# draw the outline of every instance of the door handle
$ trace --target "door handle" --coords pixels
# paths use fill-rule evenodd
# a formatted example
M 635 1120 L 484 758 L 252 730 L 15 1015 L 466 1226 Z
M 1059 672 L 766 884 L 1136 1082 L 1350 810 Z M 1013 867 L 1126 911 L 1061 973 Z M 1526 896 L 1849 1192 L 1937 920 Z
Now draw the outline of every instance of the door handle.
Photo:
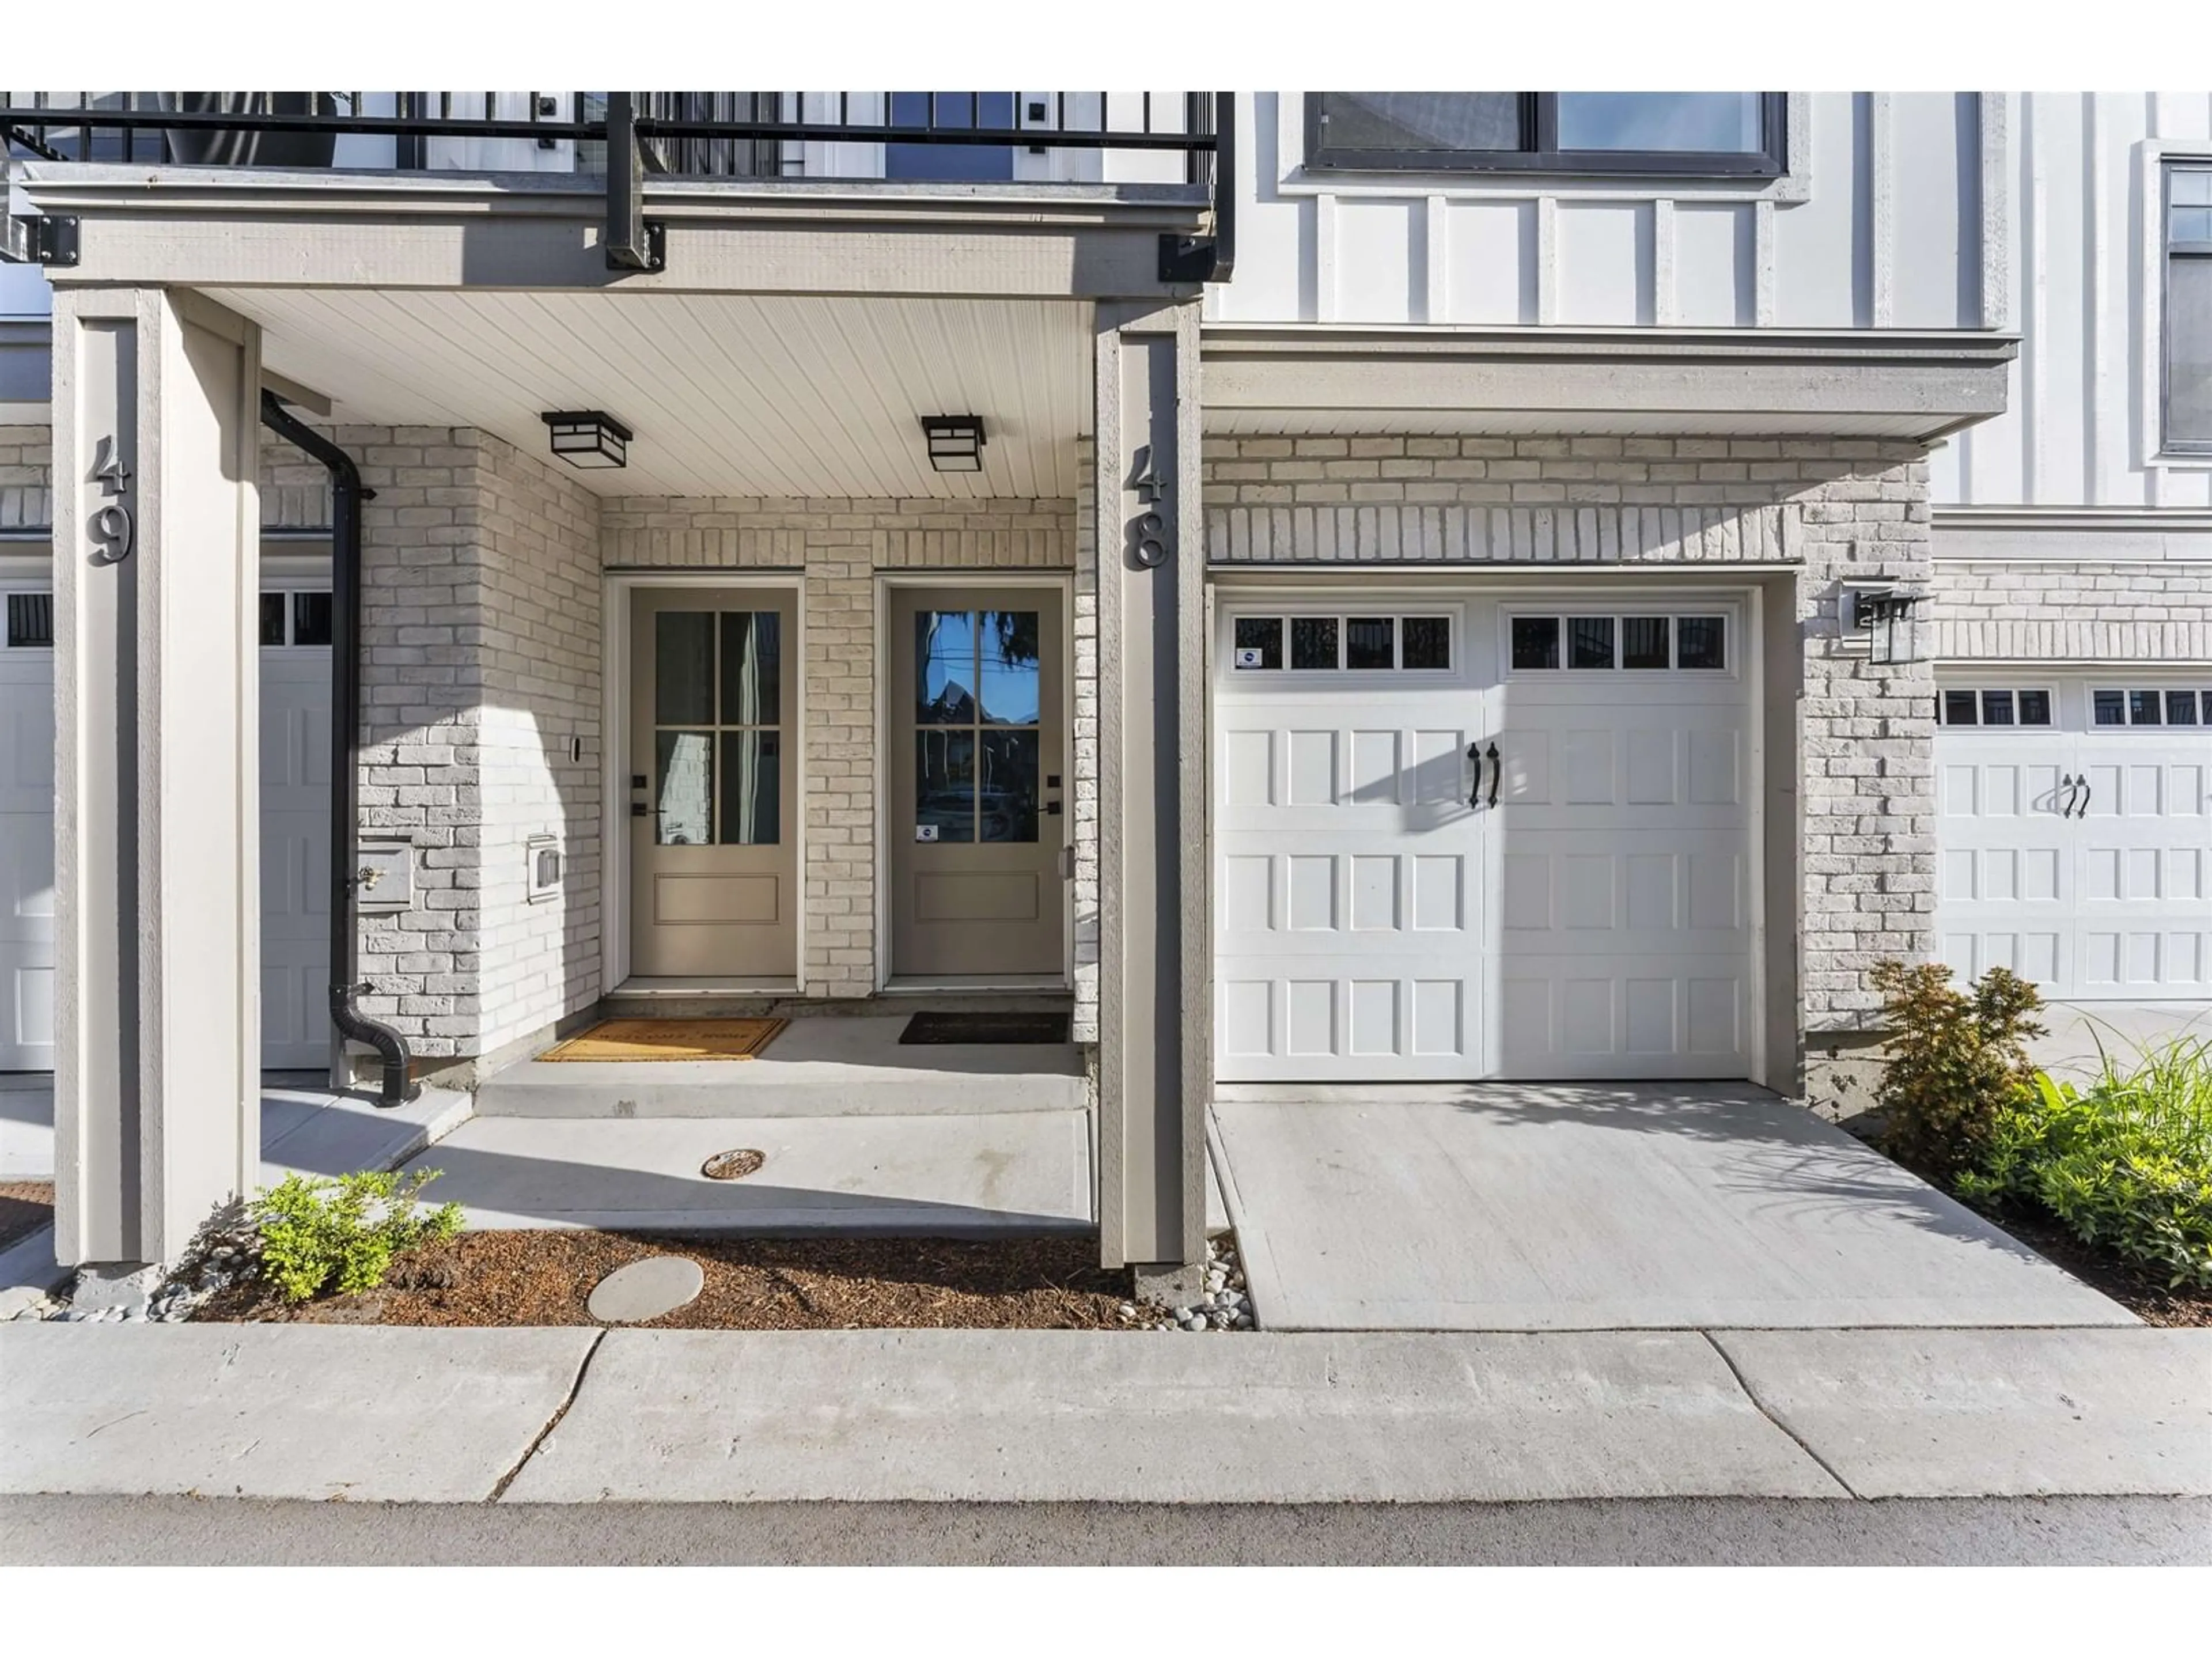
M 2063 774 L 2056 793 L 2063 792 L 2063 799 L 2059 804 L 2062 817 L 2070 816 L 2073 801 L 2073 793 L 2077 781 L 2072 774 Z
M 1486 757 L 1491 762 L 1492 769 L 1487 805 L 1493 810 L 1498 806 L 1498 791 L 1502 776 L 1502 762 L 1498 747 L 1493 740 L 1486 750 Z
M 1481 803 L 1482 756 L 1479 741 L 1468 745 L 1465 757 L 1474 765 L 1474 781 L 1468 800 L 1469 809 L 1480 809 Z
M 2073 815 L 2077 817 L 2085 817 L 2094 796 L 2094 788 L 2087 773 L 2080 775 L 2078 781 L 2082 794 L 2078 810 Z

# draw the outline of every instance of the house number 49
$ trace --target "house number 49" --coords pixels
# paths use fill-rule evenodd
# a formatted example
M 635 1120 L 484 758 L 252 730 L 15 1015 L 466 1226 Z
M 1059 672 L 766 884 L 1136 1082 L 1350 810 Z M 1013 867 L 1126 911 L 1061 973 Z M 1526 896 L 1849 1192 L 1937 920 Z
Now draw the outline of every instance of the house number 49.
M 99 440 L 91 477 L 110 501 L 90 516 L 90 535 L 95 545 L 92 562 L 104 565 L 118 563 L 132 553 L 135 539 L 135 523 L 127 500 L 131 473 L 118 453 L 114 439 L 105 435 Z

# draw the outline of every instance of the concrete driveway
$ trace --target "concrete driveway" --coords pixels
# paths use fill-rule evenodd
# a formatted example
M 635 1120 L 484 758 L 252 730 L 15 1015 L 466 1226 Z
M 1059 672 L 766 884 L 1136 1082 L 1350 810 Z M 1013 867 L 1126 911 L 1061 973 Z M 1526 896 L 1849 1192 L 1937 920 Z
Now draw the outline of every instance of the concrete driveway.
M 2128 1325 L 2134 1316 L 1848 1135 L 1780 1097 L 1745 1085 L 1461 1085 L 1381 1090 L 1317 1104 L 1248 1090 L 1212 1107 L 1212 1148 L 1261 1324 L 1273 1330 L 1492 1330 Z
M 2203 1002 L 2108 1002 L 2079 1003 L 2047 1003 L 2037 1018 L 2046 1035 L 2028 1043 L 2029 1056 L 2039 1065 L 2061 1078 L 2081 1079 L 2095 1074 L 2106 1055 L 2123 1066 L 2133 1065 L 2146 1049 L 2176 1041 L 2212 1042 L 2212 1007 Z

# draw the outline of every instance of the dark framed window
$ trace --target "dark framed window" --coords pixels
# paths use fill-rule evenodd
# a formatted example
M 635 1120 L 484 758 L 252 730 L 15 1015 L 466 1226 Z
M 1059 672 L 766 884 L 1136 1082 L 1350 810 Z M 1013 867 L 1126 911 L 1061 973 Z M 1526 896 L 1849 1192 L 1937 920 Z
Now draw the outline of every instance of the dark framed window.
M 1014 150 L 1009 146 L 944 142 L 884 143 L 884 178 L 920 182 L 1011 180 L 1014 175 Z M 890 126 L 910 129 L 1009 131 L 1016 127 L 1016 95 L 1010 92 L 905 92 L 889 94 Z
M 2201 713 L 2197 691 L 2185 689 L 2162 690 L 2154 688 L 2096 689 L 2092 693 L 2093 723 L 2100 726 L 2191 726 L 2212 723 L 2212 697 L 2208 697 Z
M 329 647 L 332 642 L 331 594 L 327 588 L 265 590 L 259 594 L 258 611 L 259 644 L 264 647 Z
M 51 648 L 53 644 L 53 602 L 52 592 L 21 592 L 7 594 L 5 644 L 9 648 Z
M 1392 93 L 1318 92 L 1307 94 L 1307 164 L 1318 168 L 1395 171 L 1524 171 L 1577 173 L 1778 177 L 1785 167 L 1786 94 L 1754 92 L 1481 92 Z
M 1948 726 L 2020 727 L 2049 727 L 2052 722 L 2051 696 L 2048 690 L 1982 689 L 1947 689 L 1939 695 L 1937 708 L 1939 723 Z
M 1446 615 L 1348 616 L 1242 616 L 1233 619 L 1231 668 L 1239 672 L 1291 670 L 1299 671 L 1448 672 L 1452 666 L 1451 618 Z
M 2163 325 L 2163 449 L 2170 453 L 2212 454 L 2212 165 L 2170 167 L 2166 174 L 2165 302 Z
M 1727 665 L 1726 618 L 1717 616 L 1518 616 L 1510 618 L 1508 654 L 1512 670 L 1571 670 L 1724 671 Z

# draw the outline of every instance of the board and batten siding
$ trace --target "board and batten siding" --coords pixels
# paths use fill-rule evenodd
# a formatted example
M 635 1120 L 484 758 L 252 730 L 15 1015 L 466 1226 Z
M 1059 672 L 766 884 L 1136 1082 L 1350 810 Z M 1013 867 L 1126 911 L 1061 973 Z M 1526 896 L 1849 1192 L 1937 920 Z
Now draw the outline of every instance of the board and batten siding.
M 1787 173 L 1779 179 L 1576 179 L 1540 175 L 1309 172 L 1304 164 L 1305 94 L 1282 92 L 1244 96 L 1237 270 L 1233 283 L 1208 293 L 1208 319 L 1235 322 L 1820 328 L 2002 326 L 1987 289 L 2002 261 L 1984 259 L 1984 228 L 2004 179 L 2003 95 L 1972 93 L 1791 94 Z
M 2197 507 L 2212 507 L 2212 468 L 2200 457 L 2182 465 L 2152 465 L 2159 416 L 2161 168 L 2168 157 L 2212 160 L 2212 93 L 2031 93 L 2004 94 L 2006 265 L 2002 276 L 2005 314 L 2023 338 L 2005 414 L 1962 432 L 1936 459 L 1932 477 L 1936 506 L 2003 506 Z

